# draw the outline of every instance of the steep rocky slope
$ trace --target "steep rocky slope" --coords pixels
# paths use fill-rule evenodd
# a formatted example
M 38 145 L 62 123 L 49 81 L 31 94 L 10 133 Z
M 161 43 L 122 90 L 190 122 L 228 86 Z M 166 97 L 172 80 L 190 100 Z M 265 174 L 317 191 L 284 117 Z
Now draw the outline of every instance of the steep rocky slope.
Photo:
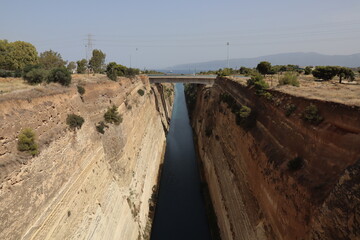
M 208 184 L 222 239 L 358 239 L 360 235 L 360 181 L 359 177 L 360 157 L 360 107 L 298 97 L 272 90 L 265 96 L 256 95 L 254 90 L 228 79 L 217 79 L 213 87 L 197 86 L 193 92 L 192 124 L 196 135 L 196 145 L 200 158 L 204 176 Z M 304 111 L 311 104 L 315 105 L 320 112 L 314 115 L 324 118 L 320 124 L 312 124 L 303 118 Z
M 0 239 L 147 239 L 151 224 L 152 193 L 157 183 L 159 167 L 162 162 L 165 146 L 165 132 L 168 127 L 172 106 L 172 87 L 168 84 L 166 94 L 162 85 L 150 86 L 147 77 L 139 77 L 132 80 L 124 78 L 118 83 L 107 80 L 103 77 L 95 81 L 82 81 L 86 93 L 81 97 L 77 91 L 75 85 L 68 88 L 52 85 L 2 95 L 0 99 L 0 219 Z M 40 149 L 40 154 L 33 158 L 17 150 L 17 136 L 22 128 L 32 128 L 36 134 Z M 121 125 L 108 124 L 104 134 L 99 133 L 94 126 L 103 120 L 103 115 L 112 104 L 116 106 L 123 119 Z M 80 130 L 71 131 L 66 124 L 66 118 L 69 113 L 78 114 L 86 120 Z M 142 97 L 138 92 L 139 88 L 146 92 Z

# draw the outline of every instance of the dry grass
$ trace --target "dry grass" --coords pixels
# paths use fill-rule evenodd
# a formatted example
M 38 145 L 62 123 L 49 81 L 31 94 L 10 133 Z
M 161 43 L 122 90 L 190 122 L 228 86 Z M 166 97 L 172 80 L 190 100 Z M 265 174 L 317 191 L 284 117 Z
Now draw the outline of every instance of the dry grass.
M 1 94 L 18 90 L 22 89 L 26 89 L 33 88 L 35 87 L 28 84 L 21 78 L 0 78 L 0 94 Z
M 312 99 L 316 99 L 341 103 L 349 105 L 353 105 L 360 106 L 360 78 L 358 77 L 352 82 L 343 81 L 342 85 L 339 83 L 339 79 L 335 78 L 330 81 L 315 81 L 316 79 L 311 75 L 300 75 L 298 79 L 300 83 L 300 87 L 296 87 L 287 85 L 278 86 L 278 79 L 282 76 L 275 75 L 271 78 L 269 75 L 265 80 L 269 85 L 273 89 L 283 92 L 288 93 L 292 95 L 304 97 Z M 243 84 L 246 84 L 246 79 L 235 78 L 233 79 Z

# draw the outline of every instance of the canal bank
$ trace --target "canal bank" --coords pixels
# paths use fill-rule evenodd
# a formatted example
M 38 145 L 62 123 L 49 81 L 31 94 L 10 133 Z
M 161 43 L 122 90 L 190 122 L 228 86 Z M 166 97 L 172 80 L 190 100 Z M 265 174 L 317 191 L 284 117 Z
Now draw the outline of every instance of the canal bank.
M 170 130 L 167 137 L 167 144 L 159 191 L 157 204 L 151 237 L 152 240 L 165 240 L 190 239 L 203 240 L 210 239 L 210 233 L 206 213 L 205 205 L 202 194 L 201 185 L 201 181 L 196 160 L 196 155 L 194 147 L 192 130 L 190 125 L 188 113 L 185 101 L 184 88 L 182 84 L 176 84 L 176 91 L 172 119 L 171 118 Z

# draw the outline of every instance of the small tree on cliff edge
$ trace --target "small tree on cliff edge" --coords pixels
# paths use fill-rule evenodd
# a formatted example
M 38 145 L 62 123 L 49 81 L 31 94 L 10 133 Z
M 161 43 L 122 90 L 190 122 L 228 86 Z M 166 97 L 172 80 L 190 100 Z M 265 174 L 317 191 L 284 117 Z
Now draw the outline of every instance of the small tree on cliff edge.
M 92 57 L 89 62 L 89 66 L 92 68 L 95 73 L 100 73 L 104 71 L 105 65 L 105 60 L 106 54 L 101 51 L 102 50 L 94 49 L 92 53 Z
M 271 71 L 271 63 L 264 61 L 263 61 L 259 63 L 256 68 L 257 69 L 259 73 L 263 74 L 265 77 L 265 75 L 270 73 Z

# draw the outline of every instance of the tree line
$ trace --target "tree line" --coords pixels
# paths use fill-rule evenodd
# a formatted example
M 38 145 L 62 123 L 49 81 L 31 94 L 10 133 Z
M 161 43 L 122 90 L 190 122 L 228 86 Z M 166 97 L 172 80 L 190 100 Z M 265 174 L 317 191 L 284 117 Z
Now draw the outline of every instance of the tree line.
M 63 59 L 60 53 L 50 50 L 45 51 L 39 54 L 34 46 L 30 43 L 21 41 L 9 42 L 6 40 L 0 40 L 0 77 L 23 77 L 29 84 L 37 84 L 43 82 L 58 82 L 64 85 L 69 85 L 71 81 L 71 73 L 75 73 L 82 74 L 87 72 L 90 73 L 100 73 L 105 74 L 112 80 L 116 80 L 116 76 L 125 76 L 130 77 L 134 76 L 140 72 L 139 69 L 129 68 L 125 66 L 112 62 L 107 65 L 105 63 L 106 54 L 100 50 L 96 49 L 93 50 L 91 59 L 88 62 L 85 58 L 75 62 L 72 61 L 68 62 Z
M 276 65 L 272 66 L 270 62 L 262 61 L 254 68 L 241 67 L 238 69 L 228 68 L 220 69 L 216 71 L 201 72 L 200 74 L 216 74 L 219 76 L 227 76 L 232 75 L 239 74 L 247 76 L 251 76 L 261 73 L 263 76 L 268 75 L 280 74 L 287 73 L 289 76 L 289 72 L 293 74 L 301 74 L 308 75 L 312 74 L 315 78 L 327 81 L 332 80 L 335 76 L 339 77 L 340 84 L 344 78 L 350 81 L 355 80 L 355 72 L 351 68 L 339 66 L 317 66 L 315 67 L 311 66 L 307 66 L 304 68 L 302 68 L 297 65 Z M 358 71 L 360 74 L 360 69 Z

